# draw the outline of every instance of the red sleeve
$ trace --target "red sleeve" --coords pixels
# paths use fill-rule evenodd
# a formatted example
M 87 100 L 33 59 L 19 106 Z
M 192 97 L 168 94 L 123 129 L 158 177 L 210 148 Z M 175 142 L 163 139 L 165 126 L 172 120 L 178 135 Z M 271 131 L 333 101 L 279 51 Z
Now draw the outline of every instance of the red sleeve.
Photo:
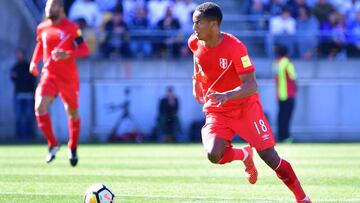
M 255 70 L 253 63 L 249 56 L 247 50 L 245 46 L 241 41 L 237 40 L 234 43 L 234 48 L 231 50 L 233 50 L 231 53 L 231 59 L 233 62 L 235 66 L 235 68 L 238 74 L 245 74 L 256 71 Z
M 188 42 L 188 46 L 193 53 L 195 52 L 197 48 L 197 44 L 198 40 L 194 34 L 193 34 L 189 37 Z
M 33 55 L 31 61 L 31 63 L 33 63 L 37 65 L 41 59 L 43 55 L 43 49 L 41 37 L 41 31 L 38 27 L 37 29 L 36 34 L 37 35 L 36 40 L 37 41 L 36 45 L 34 49 Z
M 84 40 L 84 42 L 77 46 L 74 52 L 74 56 L 79 58 L 83 57 L 87 57 L 90 53 L 90 49 L 87 43 Z
M 71 56 L 78 57 L 85 57 L 89 55 L 90 53 L 90 49 L 88 45 L 84 39 L 83 39 L 81 30 L 74 22 L 73 27 L 71 30 L 71 34 L 73 41 L 74 42 L 76 46 L 74 51 L 70 51 L 68 52 Z

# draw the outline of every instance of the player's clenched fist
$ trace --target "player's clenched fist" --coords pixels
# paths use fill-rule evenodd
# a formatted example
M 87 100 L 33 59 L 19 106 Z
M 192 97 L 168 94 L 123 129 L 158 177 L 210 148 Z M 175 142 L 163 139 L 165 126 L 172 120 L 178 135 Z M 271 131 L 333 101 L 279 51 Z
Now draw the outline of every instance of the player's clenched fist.
M 228 97 L 226 93 L 222 93 L 214 91 L 211 91 L 209 95 L 208 95 L 210 99 L 216 103 L 218 103 L 218 106 L 220 106 L 225 103 L 228 99 Z
M 38 73 L 37 64 L 33 63 L 30 63 L 29 71 L 32 75 L 37 76 L 38 76 Z

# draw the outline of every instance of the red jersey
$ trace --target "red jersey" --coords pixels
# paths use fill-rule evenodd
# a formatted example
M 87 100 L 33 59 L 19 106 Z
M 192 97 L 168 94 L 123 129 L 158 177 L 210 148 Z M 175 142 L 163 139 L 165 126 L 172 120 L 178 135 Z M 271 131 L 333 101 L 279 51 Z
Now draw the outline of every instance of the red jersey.
M 70 52 L 71 53 L 75 53 L 76 46 L 74 42 L 77 38 L 81 37 L 81 31 L 77 25 L 73 22 L 64 17 L 58 24 L 53 24 L 51 20 L 48 19 L 39 24 L 37 28 L 37 44 L 41 46 L 39 51 L 43 53 L 43 59 L 44 65 L 48 60 L 49 62 L 46 67 L 41 74 L 59 79 L 63 79 L 67 80 L 70 79 L 78 80 L 78 74 L 76 62 L 76 58 L 74 54 L 70 54 L 69 58 L 65 60 L 54 61 L 53 59 L 49 60 L 49 57 L 51 57 L 51 51 L 55 48 L 62 49 Z
M 194 63 L 201 77 L 201 81 L 203 89 L 203 95 L 205 95 L 213 84 L 212 90 L 219 92 L 223 92 L 228 91 L 242 85 L 243 81 L 240 80 L 239 75 L 254 72 L 254 67 L 248 55 L 245 45 L 234 36 L 228 33 L 222 33 L 223 37 L 222 41 L 216 47 L 212 48 L 206 47 L 203 41 L 199 40 L 194 34 L 188 39 L 188 45 L 194 55 Z M 212 102 L 206 95 L 203 109 L 206 112 L 220 112 L 229 111 L 240 108 L 243 103 L 251 100 L 258 99 L 258 93 L 243 98 L 226 101 L 222 106 L 216 106 L 219 104 Z M 225 70 L 226 71 L 214 85 L 214 83 Z

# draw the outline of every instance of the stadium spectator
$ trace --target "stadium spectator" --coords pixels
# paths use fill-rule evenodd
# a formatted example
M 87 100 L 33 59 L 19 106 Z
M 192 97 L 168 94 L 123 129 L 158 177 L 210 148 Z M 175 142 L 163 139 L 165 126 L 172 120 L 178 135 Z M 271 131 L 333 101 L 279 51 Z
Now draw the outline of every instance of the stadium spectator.
M 270 0 L 270 2 L 266 5 L 266 9 L 265 9 L 267 14 L 273 15 L 276 16 L 274 15 L 279 15 L 283 12 L 282 11 L 285 4 L 285 0 Z
M 294 56 L 295 52 L 295 46 L 294 48 L 295 43 L 296 23 L 295 19 L 292 17 L 290 11 L 288 7 L 283 7 L 281 14 L 270 18 L 270 22 L 269 29 L 271 35 L 274 36 L 274 43 L 277 44 L 285 46 L 289 51 L 290 56 Z
M 135 16 L 138 8 L 141 7 L 142 7 L 146 8 L 147 5 L 145 0 L 122 0 L 123 11 L 124 17 L 124 21 L 127 23 L 131 23 L 132 20 Z
M 263 30 L 267 28 L 267 21 L 264 17 L 266 11 L 265 10 L 265 6 L 262 0 L 251 0 L 251 2 L 248 9 L 248 14 L 259 17 L 258 18 L 258 19 L 254 24 L 250 24 L 251 28 L 249 29 L 258 30 Z
M 328 20 L 328 16 L 333 12 L 336 10 L 332 4 L 327 1 L 329 0 L 318 0 L 318 1 L 313 8 L 313 14 L 318 20 L 321 26 L 322 22 L 323 23 Z
M 300 58 L 305 59 L 310 59 L 314 58 L 317 50 L 319 29 L 319 25 L 317 19 L 311 15 L 311 11 L 305 7 L 299 7 L 299 11 L 298 12 L 299 16 L 296 20 L 296 42 L 297 52 Z
M 261 0 L 250 0 L 249 6 L 247 10 L 247 13 L 251 15 L 264 15 L 265 11 L 265 6 Z
M 347 46 L 347 56 L 350 57 L 360 57 L 360 9 L 356 14 L 356 18 L 349 22 L 348 21 L 347 29 L 348 33 L 347 38 L 348 43 Z
M 180 25 L 181 30 L 183 35 L 182 40 L 183 38 L 182 44 L 181 42 L 180 55 L 182 57 L 186 57 L 190 55 L 190 51 L 187 45 L 187 40 L 191 35 L 193 32 L 192 28 L 193 24 L 192 19 L 192 15 L 196 8 L 197 4 L 195 3 L 191 0 L 176 0 L 174 6 L 173 10 L 175 18 L 179 19 Z
M 141 35 L 139 36 L 131 36 L 131 39 L 129 43 L 131 54 L 134 57 L 142 57 L 140 56 L 148 57 L 152 55 L 152 46 L 151 42 L 147 36 Z M 130 25 L 129 26 L 129 31 L 137 31 L 140 35 L 140 32 L 144 32 L 148 31 L 150 25 L 149 24 L 149 20 L 147 19 L 147 15 L 145 7 L 139 6 L 141 7 L 137 7 L 135 16 L 131 21 Z
M 338 56 L 338 55 L 343 49 L 345 45 L 346 40 L 345 37 L 345 25 L 343 20 L 343 16 L 339 15 L 340 14 L 335 11 L 334 11 L 329 14 L 328 19 L 328 20 L 323 22 L 320 26 L 320 33 L 319 52 L 320 56 L 332 59 Z
M 103 21 L 103 17 L 101 12 L 97 4 L 91 0 L 76 0 L 72 5 L 70 8 L 69 14 L 69 18 L 74 21 L 75 21 L 80 18 L 82 18 L 86 20 L 87 25 L 93 28 L 97 28 L 101 25 Z
M 167 0 L 152 0 L 148 1 L 148 16 L 150 16 L 149 21 L 150 19 L 150 24 L 152 27 L 156 27 L 158 25 L 159 21 L 165 17 L 168 7 L 171 7 L 171 1 Z
M 159 106 L 158 123 L 158 128 L 157 126 L 158 132 L 158 141 L 163 142 L 171 142 L 176 141 L 176 137 L 177 135 L 181 130 L 180 122 L 178 116 L 179 107 L 179 103 L 177 98 L 174 93 L 172 87 L 168 87 L 166 96 L 160 100 Z
M 160 56 L 168 56 L 179 57 L 183 40 L 183 34 L 184 33 L 180 32 L 181 27 L 178 19 L 173 16 L 172 8 L 169 6 L 167 8 L 165 17 L 158 22 L 157 28 L 164 31 L 168 31 L 166 37 L 165 35 L 162 42 L 158 44 L 157 43 L 157 47 L 160 52 Z
M 278 141 L 282 142 L 286 141 L 291 143 L 293 138 L 290 135 L 290 123 L 294 108 L 297 89 L 296 82 L 296 72 L 295 67 L 288 56 L 286 47 L 280 46 L 276 46 L 276 60 L 274 63 L 274 68 L 276 84 L 278 104 L 278 116 L 277 120 L 278 134 Z
M 123 18 L 123 14 L 120 10 L 116 10 L 113 14 L 112 19 L 108 21 L 105 25 L 104 32 L 105 30 L 105 40 L 101 45 L 101 50 L 102 54 L 105 58 L 109 58 L 111 55 L 116 53 L 120 56 L 125 57 L 129 57 L 130 53 L 129 52 L 128 42 L 129 38 L 128 33 L 128 27 Z
M 28 70 L 30 63 L 26 59 L 24 50 L 19 48 L 16 52 L 16 62 L 11 70 L 11 79 L 14 84 L 15 88 L 14 97 L 14 103 L 16 127 L 16 139 L 20 141 L 27 141 L 35 138 L 34 133 L 34 125 L 35 117 L 33 109 L 34 105 L 34 95 L 36 84 L 36 78 L 30 74 Z
M 287 4 L 288 8 L 289 7 L 291 14 L 294 18 L 298 18 L 299 13 L 297 12 L 299 12 L 299 8 L 304 7 L 302 8 L 309 9 L 311 8 L 307 5 L 306 0 L 289 0 Z
M 183 32 L 188 34 L 188 36 L 190 36 L 192 32 L 192 13 L 195 11 L 197 4 L 195 3 L 191 0 L 175 0 L 174 6 L 173 7 L 173 11 L 174 17 L 178 19 L 180 23 L 181 28 Z

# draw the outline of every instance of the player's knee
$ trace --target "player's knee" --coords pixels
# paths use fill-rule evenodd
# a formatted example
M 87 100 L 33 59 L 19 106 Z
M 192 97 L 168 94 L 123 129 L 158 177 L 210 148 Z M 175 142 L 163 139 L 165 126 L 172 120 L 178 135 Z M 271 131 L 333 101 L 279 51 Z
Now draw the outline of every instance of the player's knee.
M 70 119 L 74 121 L 78 119 L 79 117 L 77 109 L 67 109 L 67 113 L 69 118 Z
M 212 151 L 208 153 L 208 160 L 212 163 L 217 164 L 221 159 L 222 155 L 223 154 L 217 151 Z
M 280 160 L 280 158 L 275 150 L 276 149 L 272 149 L 274 148 L 270 149 L 259 152 L 258 153 L 262 160 L 269 166 L 274 169 L 276 168 Z
M 38 114 L 42 114 L 46 113 L 47 109 L 45 105 L 38 105 L 34 107 L 35 112 Z

